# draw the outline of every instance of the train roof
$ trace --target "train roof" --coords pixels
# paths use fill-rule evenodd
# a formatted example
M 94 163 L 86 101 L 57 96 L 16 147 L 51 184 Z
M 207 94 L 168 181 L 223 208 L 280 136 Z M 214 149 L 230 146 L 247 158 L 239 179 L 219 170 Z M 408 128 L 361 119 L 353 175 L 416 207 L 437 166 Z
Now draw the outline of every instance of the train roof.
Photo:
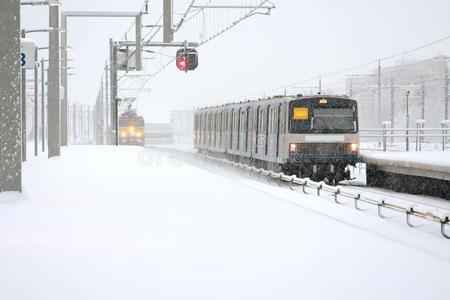
M 307 99 L 318 98 L 322 97 L 325 98 L 333 98 L 344 99 L 354 101 L 354 100 L 345 95 L 333 95 L 318 94 L 314 95 L 310 95 L 306 96 L 300 95 L 275 96 L 267 98 L 261 99 L 244 101 L 240 102 L 226 103 L 221 105 L 201 107 L 195 111 L 211 110 L 227 108 L 231 109 L 236 107 L 262 105 L 269 105 L 273 103 L 285 103 L 289 102 L 293 100 Z

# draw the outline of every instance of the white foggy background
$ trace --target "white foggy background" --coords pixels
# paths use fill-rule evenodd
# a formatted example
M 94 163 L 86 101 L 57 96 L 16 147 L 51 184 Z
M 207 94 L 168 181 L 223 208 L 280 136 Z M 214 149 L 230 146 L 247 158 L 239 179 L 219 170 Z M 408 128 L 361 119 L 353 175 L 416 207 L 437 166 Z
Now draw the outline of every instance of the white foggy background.
M 204 104 L 214 104 L 251 99 L 283 93 L 284 87 L 323 74 L 341 70 L 412 49 L 450 34 L 450 1 L 443 0 L 425 1 L 420 0 L 408 1 L 358 1 L 354 0 L 334 1 L 274 1 L 276 7 L 270 16 L 254 16 L 199 48 L 199 67 L 194 71 L 186 73 L 178 70 L 174 63 L 148 82 L 146 88 L 153 90 L 138 94 L 138 113 L 143 115 L 147 122 L 169 122 L 169 111 L 195 107 Z M 76 76 L 71 76 L 68 81 L 69 101 L 93 105 L 97 94 L 105 62 L 109 57 L 109 38 L 123 41 L 123 34 L 133 22 L 133 18 L 68 18 L 68 44 L 74 49 L 68 51 L 68 57 L 75 60 L 67 65 L 75 67 Z M 98 10 L 115 11 L 138 11 L 142 6 L 144 0 L 113 1 L 61 0 L 61 11 L 94 11 Z M 22 28 L 27 29 L 48 28 L 48 7 L 36 7 L 22 6 Z M 377 64 L 321 79 L 323 90 L 344 94 L 344 80 L 346 74 L 365 74 L 374 70 Z M 450 52 L 450 41 L 448 40 L 404 56 L 403 60 L 424 59 Z M 149 15 L 144 16 L 143 25 L 153 25 L 162 12 L 162 0 L 149 0 Z M 178 13 L 184 12 L 190 0 L 174 0 L 174 23 L 179 19 Z M 41 48 L 48 45 L 48 34 L 34 33 L 27 36 L 35 39 Z M 403 57 L 381 62 L 383 68 L 393 65 Z M 313 86 L 318 84 L 315 79 L 298 86 Z M 128 40 L 134 40 L 134 34 L 132 30 L 128 35 Z M 288 88 L 288 93 L 306 92 Z M 39 54 L 47 58 L 48 51 L 44 50 Z M 160 34 L 154 41 L 163 40 Z M 158 70 L 146 70 L 148 74 Z M 178 48 L 172 48 L 173 55 Z

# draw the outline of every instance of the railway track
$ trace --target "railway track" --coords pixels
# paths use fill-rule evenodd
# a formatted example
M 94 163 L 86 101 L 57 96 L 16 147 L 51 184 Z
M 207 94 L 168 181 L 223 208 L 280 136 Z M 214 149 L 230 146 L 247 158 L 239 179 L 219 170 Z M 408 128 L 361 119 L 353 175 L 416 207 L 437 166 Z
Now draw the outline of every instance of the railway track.
M 335 204 L 347 204 L 341 201 L 345 198 L 353 200 L 353 207 L 358 210 L 364 210 L 360 204 L 370 205 L 376 208 L 378 216 L 382 218 L 388 218 L 384 214 L 384 210 L 389 210 L 398 213 L 403 214 L 407 225 L 413 228 L 417 226 L 411 223 L 411 216 L 430 222 L 435 223 L 440 225 L 440 233 L 445 239 L 450 239 L 450 233 L 446 233 L 446 227 L 450 227 L 450 211 L 446 208 L 434 205 L 412 201 L 401 197 L 398 198 L 383 192 L 368 191 L 363 188 L 357 188 L 354 186 L 332 186 L 328 185 L 323 182 L 317 182 L 304 178 L 299 178 L 294 175 L 290 176 L 283 174 L 232 161 L 225 159 L 197 153 L 193 151 L 187 151 L 170 148 L 156 147 L 152 147 L 151 149 L 174 155 L 177 158 L 200 167 L 206 167 L 210 165 L 216 166 L 229 167 L 260 177 L 264 177 L 269 180 L 275 181 L 280 185 L 288 185 L 292 190 L 295 187 L 300 187 L 303 193 L 308 194 L 312 192 L 318 196 L 322 196 L 331 194 Z M 382 197 L 375 197 L 370 193 L 377 194 Z

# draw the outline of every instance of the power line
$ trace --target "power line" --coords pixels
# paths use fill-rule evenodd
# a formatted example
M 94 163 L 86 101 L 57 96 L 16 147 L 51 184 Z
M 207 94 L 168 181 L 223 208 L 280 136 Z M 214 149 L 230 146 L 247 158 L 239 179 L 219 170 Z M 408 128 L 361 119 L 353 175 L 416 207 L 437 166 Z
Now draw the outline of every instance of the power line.
M 308 82 L 314 80 L 316 80 L 321 77 L 327 77 L 347 72 L 353 70 L 363 68 L 379 62 L 380 61 L 390 60 L 390 59 L 405 55 L 425 48 L 439 43 L 444 41 L 450 39 L 450 35 L 442 38 L 415 48 L 396 54 L 373 60 L 369 62 L 332 72 L 322 74 L 289 84 L 287 84 L 274 88 L 250 94 L 250 95 L 273 92 L 273 91 L 278 90 L 283 88 Z M 248 96 L 249 94 L 243 95 Z

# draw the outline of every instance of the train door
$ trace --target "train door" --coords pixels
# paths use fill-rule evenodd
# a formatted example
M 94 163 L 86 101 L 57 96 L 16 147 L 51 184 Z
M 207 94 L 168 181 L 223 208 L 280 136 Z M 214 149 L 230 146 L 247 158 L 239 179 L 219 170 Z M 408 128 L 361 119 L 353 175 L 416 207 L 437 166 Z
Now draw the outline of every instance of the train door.
M 218 149 L 220 148 L 220 144 L 221 130 L 221 125 L 222 119 L 221 115 L 222 113 L 223 112 L 219 111 L 217 112 L 216 113 L 216 135 L 215 148 Z
M 252 139 L 252 152 L 253 154 L 257 154 L 258 153 L 258 149 L 257 145 L 258 143 L 259 125 L 259 118 L 260 112 L 259 114 L 260 108 L 260 106 L 257 106 L 254 113 L 254 123 L 253 121 L 254 127 Z
M 253 127 L 254 121 L 254 111 L 255 111 L 254 107 L 248 107 L 247 124 L 247 136 L 246 141 L 247 139 L 246 152 L 251 154 L 252 150 L 253 130 L 254 126 Z
M 201 115 L 201 137 L 200 142 L 202 149 L 205 145 L 205 141 L 206 139 L 205 135 L 206 131 L 205 128 L 206 124 L 205 117 L 206 119 L 206 114 L 204 111 Z
M 232 122 L 233 118 L 233 113 L 234 109 L 231 109 L 227 114 L 227 141 L 226 148 L 227 150 L 231 150 L 232 142 L 232 132 L 233 126 Z
M 257 154 L 260 155 L 264 155 L 266 154 L 267 144 L 267 115 L 268 109 L 269 108 L 265 107 L 259 110 L 258 117 L 258 129 L 257 142 L 256 140 L 257 146 Z
M 226 137 L 227 119 L 227 112 L 224 108 L 222 111 L 222 118 L 221 135 L 221 151 L 224 151 L 226 146 Z
M 194 140 L 194 145 L 197 146 L 197 133 L 198 125 L 197 127 L 198 114 L 199 113 L 195 112 L 194 117 L 194 138 L 193 136 Z
M 280 118 L 279 125 L 278 144 L 277 157 L 283 158 L 285 155 L 285 150 L 287 146 L 287 138 L 288 116 L 288 107 L 287 103 L 284 103 L 280 104 Z
M 238 150 L 242 153 L 246 152 L 245 151 L 246 145 L 247 119 L 248 108 L 242 108 L 240 112 L 240 116 L 239 123 L 240 121 L 239 132 L 239 145 Z
M 279 147 L 280 137 L 281 123 L 280 125 L 281 119 L 281 113 L 282 103 L 279 103 L 276 107 L 276 120 L 277 118 L 276 125 L 276 141 L 274 149 L 275 149 L 275 157 L 277 157 L 278 159 L 279 153 Z
M 271 157 L 275 156 L 276 152 L 275 150 L 276 138 L 276 121 L 277 123 L 276 116 L 276 106 L 270 106 L 268 109 L 268 130 L 267 128 L 268 133 L 267 154 L 267 155 Z
M 209 148 L 212 149 L 214 148 L 215 140 L 215 115 L 216 113 L 214 111 L 210 113 L 210 134 L 211 138 L 210 139 L 210 143 Z
M 273 119 L 272 123 L 273 129 L 272 128 L 273 134 L 273 141 L 272 154 L 275 158 L 276 157 L 278 156 L 278 152 L 279 132 L 279 125 L 280 109 L 280 105 L 282 104 L 278 104 L 273 107 Z

